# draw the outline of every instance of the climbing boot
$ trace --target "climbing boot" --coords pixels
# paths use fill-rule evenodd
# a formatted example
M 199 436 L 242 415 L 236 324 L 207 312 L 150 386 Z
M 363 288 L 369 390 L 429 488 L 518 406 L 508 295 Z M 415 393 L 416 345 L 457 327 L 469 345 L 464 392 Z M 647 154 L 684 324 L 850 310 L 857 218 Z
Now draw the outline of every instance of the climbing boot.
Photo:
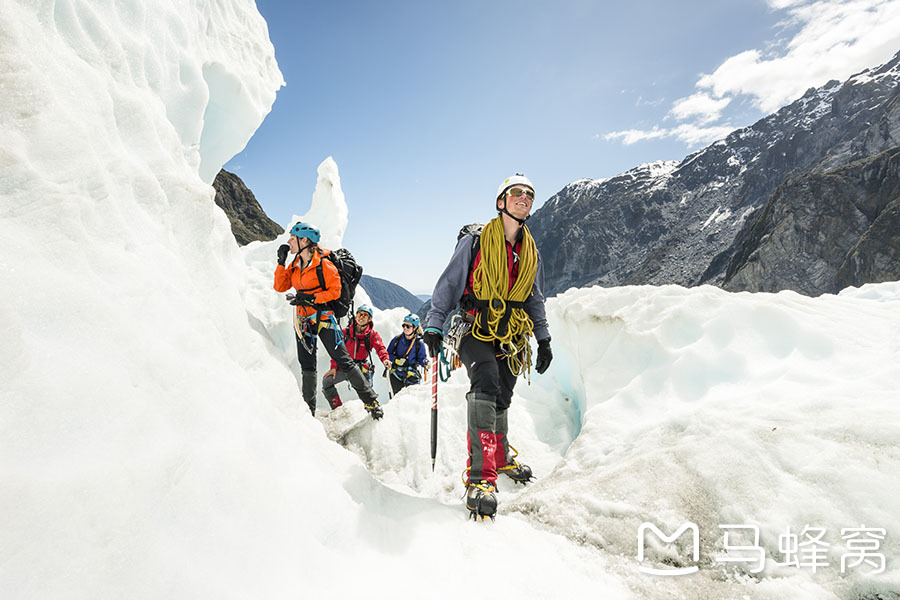
M 374 420 L 382 419 L 383 415 L 383 411 L 377 400 L 377 395 L 369 384 L 365 376 L 356 364 L 347 373 L 347 378 L 367 410 Z
M 480 482 L 470 482 L 467 487 L 466 496 L 466 506 L 470 513 L 473 519 L 477 520 L 479 517 L 483 519 L 487 517 L 493 520 L 497 509 L 497 505 L 496 490 L 494 485 L 482 479 Z

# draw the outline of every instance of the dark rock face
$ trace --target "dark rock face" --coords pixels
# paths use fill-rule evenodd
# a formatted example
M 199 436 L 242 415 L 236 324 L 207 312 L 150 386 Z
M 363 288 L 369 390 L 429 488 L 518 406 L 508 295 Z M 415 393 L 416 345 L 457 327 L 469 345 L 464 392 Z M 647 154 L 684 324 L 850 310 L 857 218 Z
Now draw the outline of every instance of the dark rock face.
M 900 202 L 894 200 L 879 216 L 849 253 L 835 275 L 835 289 L 842 289 L 848 286 L 859 286 L 864 284 L 900 280 L 900 227 Z
M 729 264 L 723 288 L 730 290 L 769 291 L 788 289 L 811 295 L 836 292 L 848 285 L 900 279 L 900 231 L 897 227 L 897 215 L 900 210 L 900 147 L 825 173 L 812 173 L 790 177 L 777 189 Z
M 216 191 L 215 202 L 227 215 L 231 224 L 232 231 L 239 245 L 243 246 L 255 240 L 270 241 L 285 231 L 266 215 L 253 194 L 238 176 L 222 169 L 214 180 L 213 186 Z
M 414 313 L 423 305 L 422 301 L 404 288 L 387 280 L 382 279 L 363 274 L 360 284 L 369 296 L 375 308 L 384 309 L 403 307 Z
M 706 283 L 723 286 L 728 273 L 731 289 L 753 289 L 763 270 L 767 271 L 766 289 L 799 289 L 798 281 L 811 276 L 816 283 L 806 289 L 818 289 L 837 256 L 840 267 L 850 246 L 860 242 L 856 256 L 847 266 L 860 278 L 893 256 L 883 236 L 863 243 L 859 230 L 865 220 L 847 206 L 830 206 L 827 220 L 851 219 L 844 237 L 823 240 L 836 246 L 819 256 L 811 238 L 803 241 L 803 261 L 815 256 L 817 262 L 802 268 L 782 269 L 780 262 L 799 262 L 802 258 L 786 252 L 776 259 L 770 256 L 764 269 L 746 269 L 742 277 L 736 274 L 753 253 L 751 240 L 761 240 L 762 231 L 756 220 L 780 217 L 783 227 L 790 225 L 774 206 L 766 215 L 769 201 L 778 190 L 782 211 L 789 211 L 784 194 L 809 196 L 848 193 L 849 182 L 796 178 L 805 174 L 822 174 L 900 146 L 900 53 L 887 64 L 855 75 L 842 84 L 834 81 L 809 91 L 791 105 L 677 162 L 645 164 L 608 180 L 577 180 L 552 197 L 528 222 L 545 263 L 545 290 L 550 296 L 573 286 L 675 283 L 690 286 Z M 795 222 L 806 223 L 817 208 L 806 206 Z M 877 248 L 879 259 L 871 259 L 868 253 Z M 780 275 L 769 273 L 777 261 Z M 892 213 L 887 211 L 883 228 Z

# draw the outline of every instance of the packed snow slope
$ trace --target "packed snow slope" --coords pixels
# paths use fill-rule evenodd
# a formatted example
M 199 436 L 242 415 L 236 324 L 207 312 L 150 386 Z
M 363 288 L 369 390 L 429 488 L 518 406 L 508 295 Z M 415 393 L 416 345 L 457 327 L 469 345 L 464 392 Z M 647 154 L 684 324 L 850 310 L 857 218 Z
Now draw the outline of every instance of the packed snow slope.
M 900 527 L 895 507 L 900 485 L 898 382 L 900 375 L 900 285 L 884 284 L 813 299 L 787 294 L 730 294 L 711 288 L 637 288 L 573 290 L 547 303 L 556 359 L 548 373 L 518 386 L 510 416 L 512 441 L 540 479 L 527 489 L 500 482 L 501 511 L 496 523 L 467 523 L 459 480 L 465 461 L 465 374 L 457 370 L 440 389 L 438 465 L 432 474 L 428 447 L 429 389 L 417 385 L 388 400 L 384 379 L 377 379 L 386 414 L 332 442 L 324 401 L 318 421 L 301 408 L 288 306 L 270 287 L 277 241 L 238 249 L 208 185 L 224 160 L 238 152 L 268 111 L 281 81 L 264 23 L 250 0 L 136 2 L 7 2 L 0 3 L 0 125 L 0 240 L 0 598 L 392 598 L 402 594 L 447 598 L 486 591 L 499 598 L 871 598 L 897 595 Z M 323 161 L 311 206 L 298 199 L 298 213 L 322 225 L 325 245 L 338 246 L 349 218 L 334 161 Z M 658 577 L 639 572 L 641 563 L 665 568 L 691 563 L 681 544 L 648 544 L 647 563 L 636 561 L 638 527 L 650 521 L 669 533 L 686 520 L 700 526 L 699 572 L 684 577 Z M 807 525 L 826 528 L 830 565 L 817 569 L 780 566 L 778 534 Z M 887 530 L 878 552 L 887 558 L 883 574 L 865 564 L 841 574 L 842 529 L 864 526 Z M 721 524 L 757 525 L 768 562 L 759 574 L 747 563 L 722 564 Z M 404 310 L 376 311 L 375 322 L 386 341 L 398 332 Z M 348 413 L 360 407 L 343 385 Z
M 204 598 L 395 597 L 395 584 L 452 596 L 473 565 L 491 563 L 509 547 L 519 548 L 517 563 L 539 576 L 510 584 L 509 593 L 542 595 L 588 587 L 623 597 L 622 586 L 606 576 L 592 552 L 514 519 L 497 531 L 468 529 L 456 510 L 391 491 L 373 479 L 356 458 L 326 438 L 321 424 L 296 409 L 297 391 L 292 373 L 246 308 L 247 269 L 209 185 L 224 160 L 238 152 L 269 110 L 281 80 L 263 21 L 250 0 L 170 1 L 40 2 L 9 0 L 0 3 L 0 65 L 2 142 L 0 181 L 0 290 L 0 441 L 0 596 L 4 598 Z M 569 572 L 568 582 L 560 586 L 555 573 Z

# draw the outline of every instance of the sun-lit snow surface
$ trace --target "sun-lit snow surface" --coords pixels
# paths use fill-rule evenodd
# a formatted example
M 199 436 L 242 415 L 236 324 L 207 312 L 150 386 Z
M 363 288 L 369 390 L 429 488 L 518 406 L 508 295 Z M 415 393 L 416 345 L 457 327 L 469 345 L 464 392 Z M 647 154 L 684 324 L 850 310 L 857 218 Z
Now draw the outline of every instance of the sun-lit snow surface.
M 900 374 L 900 283 L 890 283 L 845 290 L 841 295 L 812 299 L 795 294 L 729 294 L 716 288 L 644 287 L 572 290 L 547 302 L 556 356 L 550 373 L 519 384 L 511 412 L 511 439 L 541 479 L 528 489 L 500 480 L 501 525 L 518 518 L 537 523 L 605 557 L 604 571 L 616 574 L 629 589 L 643 597 L 702 597 L 807 598 L 850 597 L 898 589 L 899 519 L 893 505 L 900 488 L 900 396 L 895 388 Z M 465 462 L 465 374 L 461 369 L 439 387 L 439 445 L 436 469 L 432 473 L 429 449 L 430 386 L 415 386 L 387 400 L 384 380 L 375 379 L 387 415 L 381 423 L 366 423 L 345 436 L 341 443 L 358 455 L 381 483 L 406 496 L 434 499 L 460 512 L 461 472 Z M 636 532 L 643 522 L 652 522 L 671 534 L 686 520 L 702 529 L 700 572 L 685 578 L 660 578 L 638 572 Z M 288 364 L 295 361 L 288 309 L 269 290 L 277 241 L 249 245 L 245 251 L 259 289 L 247 293 L 268 307 L 266 327 Z M 865 526 L 888 530 L 879 552 L 887 558 L 886 574 L 871 576 L 863 568 L 840 575 L 840 556 L 847 550 L 840 529 Z M 746 577 L 753 565 L 722 566 L 723 539 L 719 524 L 758 526 L 768 566 L 760 575 Z M 778 538 L 788 530 L 797 535 L 806 525 L 827 529 L 828 566 L 811 571 L 774 564 L 786 561 Z M 335 167 L 330 159 L 322 164 L 310 212 L 297 219 L 314 221 L 330 200 L 341 215 L 346 210 Z M 405 310 L 375 311 L 375 323 L 386 342 L 397 333 Z M 655 564 L 685 564 L 691 549 L 650 547 L 646 551 Z M 346 384 L 341 385 L 345 401 L 356 397 Z M 328 410 L 320 397 L 319 416 L 327 420 Z
M 465 460 L 463 372 L 440 386 L 440 441 L 434 475 L 428 451 L 429 394 L 426 386 L 410 388 L 389 401 L 383 379 L 378 381 L 387 416 L 348 435 L 349 452 L 325 438 L 322 425 L 300 409 L 287 305 L 270 287 L 278 240 L 239 252 L 207 184 L 224 159 L 238 151 L 269 108 L 280 80 L 263 22 L 250 2 L 83 2 L 0 2 L 2 152 L 0 182 L 0 519 L 0 598 L 392 598 L 406 593 L 451 599 L 485 589 L 498 598 L 671 597 L 845 598 L 898 589 L 898 364 L 900 288 L 886 283 L 821 298 L 652 287 L 571 291 L 548 303 L 555 358 L 549 373 L 519 384 L 510 416 L 512 440 L 540 479 L 527 489 L 500 482 L 501 514 L 495 524 L 466 524 L 459 478 Z M 720 523 L 758 523 L 768 556 L 776 558 L 775 533 L 807 524 L 827 527 L 833 547 L 830 566 L 814 574 L 769 566 L 760 580 L 723 575 L 714 561 Z M 636 570 L 637 527 L 645 519 L 668 530 L 688 519 L 701 525 L 703 548 L 699 573 L 679 579 L 648 576 Z M 838 574 L 839 527 L 885 527 L 886 575 Z M 307 218 L 322 225 L 325 245 L 339 244 L 348 220 L 336 166 L 324 161 Z M 385 342 L 398 331 L 403 309 L 374 315 Z M 492 567 L 497 579 L 480 582 Z
M 900 489 L 900 393 L 900 283 L 890 283 L 845 290 L 841 295 L 812 299 L 794 294 L 729 294 L 716 288 L 642 287 L 573 290 L 547 302 L 556 358 L 547 377 L 536 376 L 531 387 L 520 381 L 511 411 L 511 439 L 541 479 L 525 491 L 501 480 L 501 522 L 519 518 L 538 523 L 580 544 L 603 550 L 607 569 L 641 597 L 854 598 L 899 591 L 900 519 L 895 506 Z M 440 442 L 436 474 L 430 471 L 427 385 L 405 390 L 387 405 L 385 421 L 349 435 L 345 444 L 364 459 L 377 478 L 397 490 L 456 505 L 460 494 L 459 473 L 465 461 L 465 376 L 456 372 L 450 382 L 440 385 Z M 637 532 L 642 522 L 652 522 L 671 535 L 686 520 L 697 524 L 701 531 L 700 572 L 686 577 L 657 577 L 637 572 Z M 840 529 L 863 527 L 887 529 L 879 551 L 888 560 L 885 574 L 870 576 L 867 565 L 840 575 L 841 555 L 849 550 Z M 828 566 L 816 569 L 785 567 L 778 536 L 808 527 L 824 527 Z M 764 572 L 748 578 L 750 564 L 725 565 L 721 525 L 758 526 L 767 564 Z M 655 566 L 690 565 L 690 547 L 651 548 L 652 538 L 646 549 Z M 567 414 L 583 413 L 583 429 L 570 446 L 575 431 Z
M 238 0 L 161 2 L 39 2 L 7 0 L 0 4 L 0 68 L 2 138 L 0 200 L 0 334 L 0 598 L 198 598 L 395 597 L 399 589 L 431 590 L 433 596 L 456 597 L 474 567 L 499 560 L 515 547 L 517 564 L 536 576 L 507 583 L 503 593 L 549 597 L 586 589 L 621 597 L 620 584 L 603 574 L 603 557 L 514 518 L 491 529 L 467 528 L 458 508 L 393 492 L 373 479 L 354 456 L 325 438 L 321 424 L 300 410 L 296 383 L 281 354 L 244 303 L 249 296 L 247 268 L 208 184 L 225 159 L 237 153 L 270 107 L 281 81 L 264 23 L 251 2 Z
M 758 525 L 768 558 L 781 562 L 777 538 L 790 526 L 795 534 L 806 525 L 826 527 L 832 548 L 831 568 L 819 572 L 813 580 L 832 591 L 845 593 L 872 580 L 852 575 L 836 583 L 843 544 L 839 529 L 864 525 L 888 529 L 883 551 L 889 560 L 887 581 L 897 584 L 900 555 L 900 516 L 895 507 L 900 488 L 900 392 L 900 286 L 894 282 L 812 299 L 788 292 L 773 295 L 730 294 L 708 287 L 687 290 L 675 287 L 571 291 L 551 303 L 550 318 L 555 341 L 565 330 L 572 371 L 571 385 L 584 403 L 584 428 L 559 469 L 511 507 L 547 523 L 552 528 L 625 554 L 632 552 L 638 524 L 648 520 L 674 527 L 688 519 L 702 528 L 704 556 L 710 563 L 723 544 L 717 526 L 732 523 Z M 561 498 L 567 509 L 555 512 L 545 508 L 550 498 Z M 770 566 L 764 574 L 779 577 L 797 572 Z

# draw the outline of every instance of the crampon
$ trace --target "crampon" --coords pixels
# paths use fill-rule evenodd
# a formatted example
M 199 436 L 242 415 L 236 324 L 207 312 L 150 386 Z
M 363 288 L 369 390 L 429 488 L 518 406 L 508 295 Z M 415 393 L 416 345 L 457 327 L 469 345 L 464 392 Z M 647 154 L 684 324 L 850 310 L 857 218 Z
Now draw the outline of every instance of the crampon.
M 518 454 L 516 449 L 510 445 L 510 452 L 512 455 L 510 461 L 507 465 L 498 468 L 497 471 L 506 475 L 516 483 L 522 483 L 524 485 L 534 480 L 531 468 L 527 465 L 518 462 L 514 459 Z
M 493 521 L 497 510 L 497 499 L 495 493 L 495 487 L 487 481 L 483 480 L 477 483 L 469 483 L 466 492 L 466 506 L 473 520 L 489 518 Z
M 369 413 L 373 420 L 380 420 L 384 414 L 382 409 L 377 401 L 372 405 L 364 403 L 365 410 Z
M 463 472 L 463 483 L 467 486 L 465 495 L 466 507 L 469 511 L 470 516 L 474 521 L 483 520 L 488 517 L 493 521 L 495 518 L 497 507 L 496 489 L 494 485 L 484 479 L 478 482 L 468 482 L 466 478 L 466 474 L 469 470 L 468 466 Z

